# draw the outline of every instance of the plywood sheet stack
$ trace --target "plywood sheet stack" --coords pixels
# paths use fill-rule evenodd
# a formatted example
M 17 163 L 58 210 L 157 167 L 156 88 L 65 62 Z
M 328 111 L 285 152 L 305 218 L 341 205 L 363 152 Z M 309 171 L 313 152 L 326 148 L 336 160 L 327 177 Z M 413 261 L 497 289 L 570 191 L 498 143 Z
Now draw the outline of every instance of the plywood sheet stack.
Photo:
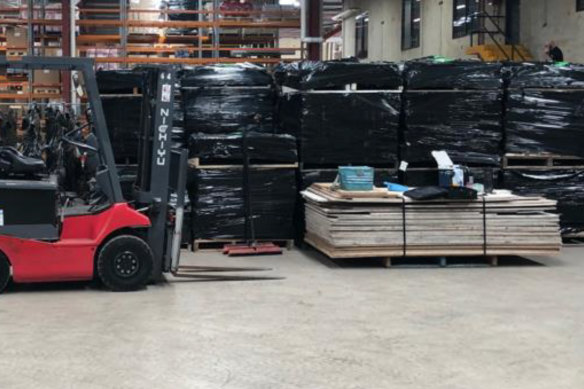
M 540 197 L 522 197 L 514 195 L 507 191 L 498 191 L 476 200 L 446 200 L 416 201 L 392 192 L 380 189 L 364 194 L 331 190 L 329 184 L 315 184 L 303 192 L 306 210 L 306 242 L 333 258 L 449 256 L 545 255 L 558 253 L 562 245 L 559 229 L 559 217 L 553 213 L 557 202 Z

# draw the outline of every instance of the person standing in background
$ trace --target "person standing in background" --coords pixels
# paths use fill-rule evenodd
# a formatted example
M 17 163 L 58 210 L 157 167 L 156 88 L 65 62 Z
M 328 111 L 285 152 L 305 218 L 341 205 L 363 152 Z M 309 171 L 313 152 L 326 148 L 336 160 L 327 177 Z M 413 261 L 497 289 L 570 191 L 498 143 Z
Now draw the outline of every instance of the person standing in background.
M 548 58 L 552 61 L 555 62 L 563 62 L 564 60 L 564 56 L 562 51 L 553 40 L 546 45 L 545 46 L 545 53 Z

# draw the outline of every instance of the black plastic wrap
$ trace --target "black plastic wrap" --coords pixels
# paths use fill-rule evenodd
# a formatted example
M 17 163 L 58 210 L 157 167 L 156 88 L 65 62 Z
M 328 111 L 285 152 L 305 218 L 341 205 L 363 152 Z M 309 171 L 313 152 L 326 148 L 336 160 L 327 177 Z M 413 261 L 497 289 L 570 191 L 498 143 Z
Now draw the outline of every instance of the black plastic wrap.
M 134 201 L 134 185 L 136 181 L 138 168 L 137 165 L 133 165 L 117 165 L 117 169 L 121 187 L 124 198 L 127 201 Z
M 211 134 L 198 133 L 190 135 L 189 144 L 189 158 L 199 158 L 202 162 L 211 163 L 217 161 L 236 163 L 242 163 L 244 159 L 244 139 L 242 133 L 226 134 Z M 271 134 L 252 132 L 246 133 L 245 143 L 247 146 L 247 156 L 252 163 L 294 163 L 298 162 L 296 138 L 290 135 Z
M 291 134 L 297 137 L 300 137 L 301 122 L 301 116 L 303 100 L 302 94 L 298 93 L 285 93 L 280 95 L 277 101 L 277 122 L 282 133 Z
M 578 232 L 584 231 L 584 170 L 542 170 L 508 170 L 504 172 L 504 187 L 511 190 L 518 195 L 535 196 L 541 196 L 559 201 L 557 208 L 560 215 L 560 223 L 563 234 Z
M 284 86 L 295 89 L 301 89 L 301 81 L 304 74 L 302 71 L 301 66 L 302 62 L 293 62 L 291 63 L 281 63 L 276 66 L 273 71 L 273 77 L 276 84 L 280 87 Z
M 431 152 L 435 150 L 446 150 L 455 163 L 479 165 L 498 165 L 502 149 L 503 134 L 502 119 L 502 92 L 495 90 L 491 91 L 424 91 L 406 92 L 405 97 L 405 127 L 403 131 L 402 159 L 410 163 L 435 164 Z
M 317 62 L 306 61 L 287 65 L 281 65 L 275 69 L 274 76 L 278 84 L 296 89 L 307 90 L 315 89 L 319 90 L 338 89 L 344 89 L 347 84 L 356 84 L 358 90 L 384 90 L 397 89 L 403 86 L 402 72 L 397 64 L 380 62 L 363 63 L 348 61 L 339 61 Z
M 144 87 L 145 79 L 145 72 L 137 70 L 101 70 L 96 72 L 96 76 L 99 92 L 102 94 L 132 94 L 135 88 L 141 89 Z
M 135 160 L 138 154 L 138 146 L 140 130 L 142 102 L 142 97 L 130 95 L 122 96 L 112 96 L 102 95 L 101 99 L 110 139 L 116 161 L 123 162 L 127 159 Z
M 201 66 L 183 70 L 180 76 L 182 87 L 205 87 L 248 86 L 273 86 L 273 81 L 272 76 L 262 67 L 249 64 L 239 64 L 235 65 L 227 65 Z
M 510 153 L 551 153 L 584 157 L 584 90 L 532 90 L 527 89 L 523 90 L 510 90 L 507 103 L 506 122 L 506 151 Z
M 227 169 L 199 169 L 190 171 L 193 176 L 189 192 L 193 206 L 193 232 L 195 239 L 219 239 L 224 238 L 245 239 L 245 207 L 243 169 L 237 168 Z M 294 235 L 294 228 L 293 219 L 296 197 L 296 169 L 258 169 L 252 168 L 249 172 L 249 182 L 252 218 L 254 224 L 256 239 L 292 239 Z
M 571 89 L 584 89 L 584 65 L 558 63 L 554 64 L 548 63 L 525 63 L 518 65 L 513 65 L 508 68 L 509 84 L 509 88 L 548 88 Z
M 448 90 L 452 89 L 465 90 L 469 89 L 474 90 L 497 89 L 501 89 L 503 85 L 502 68 L 502 64 L 460 60 L 441 63 L 436 63 L 431 60 L 417 60 L 406 63 L 405 68 L 405 75 L 406 85 L 408 89 L 435 89 Z
M 401 93 L 392 93 L 376 92 L 374 93 L 306 93 L 302 95 L 302 104 L 300 138 L 300 159 L 305 165 L 356 164 L 389 165 L 396 162 L 398 150 L 398 137 L 401 102 Z
M 240 131 L 244 127 L 256 124 L 256 119 L 260 119 L 260 130 L 266 132 L 273 132 L 273 115 L 275 108 L 276 97 L 274 89 L 270 87 L 235 88 L 229 87 L 205 88 L 182 88 L 182 97 L 184 109 L 185 128 L 187 135 L 194 132 L 216 133 L 228 133 Z

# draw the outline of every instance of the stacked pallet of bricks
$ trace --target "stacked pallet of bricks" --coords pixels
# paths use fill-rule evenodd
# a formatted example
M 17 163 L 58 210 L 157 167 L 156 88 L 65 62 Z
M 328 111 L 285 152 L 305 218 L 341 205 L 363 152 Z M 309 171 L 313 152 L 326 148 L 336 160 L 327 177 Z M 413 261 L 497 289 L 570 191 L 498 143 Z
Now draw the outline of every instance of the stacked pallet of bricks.
M 258 241 L 269 241 L 290 247 L 294 234 L 293 218 L 297 195 L 296 176 L 298 161 L 295 137 L 276 133 L 273 123 L 273 116 L 275 105 L 275 91 L 271 75 L 261 68 L 245 66 L 213 66 L 184 70 L 181 79 L 182 98 L 185 109 L 185 127 L 189 135 L 189 162 L 190 168 L 188 189 L 193 208 L 193 246 L 194 250 L 209 249 L 220 249 L 226 243 L 245 242 L 254 238 Z
M 558 210 L 561 216 L 562 233 L 566 237 L 582 236 L 584 229 L 584 153 L 581 146 L 584 141 L 584 116 L 582 112 L 584 101 L 584 66 L 563 64 L 523 64 L 509 68 L 509 76 L 505 117 L 506 142 L 505 147 L 506 154 L 503 160 L 503 186 L 519 194 L 545 196 L 558 201 Z
M 306 203 L 306 242 L 332 258 L 391 257 L 478 256 L 490 257 L 513 255 L 545 255 L 558 253 L 561 247 L 558 216 L 553 213 L 557 202 L 539 197 L 522 197 L 514 195 L 507 191 L 498 191 L 475 200 L 438 200 L 418 201 L 407 198 L 398 193 L 381 190 L 364 194 L 334 190 L 327 184 L 315 184 L 303 193 Z
M 96 78 L 107 124 L 110 141 L 112 145 L 115 160 L 118 165 L 133 165 L 137 164 L 138 144 L 141 129 L 143 96 L 146 80 L 146 75 L 143 71 L 121 70 L 113 71 L 97 71 Z
M 434 150 L 446 150 L 455 163 L 462 164 L 471 168 L 471 173 L 476 181 L 491 187 L 497 182 L 503 137 L 502 117 L 503 101 L 503 88 L 502 65 L 469 61 L 443 61 L 431 59 L 410 61 L 406 64 L 404 74 L 406 88 L 404 92 L 403 119 L 400 152 L 400 159 L 404 162 L 400 177 L 402 183 L 409 186 L 437 185 L 438 179 L 438 170 L 431 154 Z
M 336 178 L 338 165 L 365 165 L 374 167 L 377 185 L 382 185 L 386 181 L 396 181 L 402 88 L 403 82 L 400 70 L 397 65 L 388 63 L 326 62 L 304 62 L 280 66 L 274 74 L 279 90 L 278 119 L 283 131 L 297 135 L 300 162 L 299 187 L 303 190 L 315 182 L 332 182 Z M 303 209 L 300 200 L 296 217 L 297 237 L 301 241 L 304 230 Z

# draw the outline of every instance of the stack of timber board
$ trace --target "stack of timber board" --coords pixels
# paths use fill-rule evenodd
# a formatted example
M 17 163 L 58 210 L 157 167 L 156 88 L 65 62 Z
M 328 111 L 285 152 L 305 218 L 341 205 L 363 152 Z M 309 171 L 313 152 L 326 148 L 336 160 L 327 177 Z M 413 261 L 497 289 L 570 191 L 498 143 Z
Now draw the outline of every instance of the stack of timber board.
M 305 241 L 331 258 L 471 256 L 528 255 L 553 255 L 559 252 L 562 244 L 560 234 L 559 217 L 551 212 L 556 209 L 556 202 L 540 197 L 522 197 L 514 195 L 507 191 L 498 191 L 471 201 L 447 200 L 415 201 L 396 193 L 374 196 L 372 192 L 362 197 L 354 192 L 344 193 L 330 189 L 330 184 L 314 184 L 302 193 L 305 200 L 306 222 L 306 232 Z

